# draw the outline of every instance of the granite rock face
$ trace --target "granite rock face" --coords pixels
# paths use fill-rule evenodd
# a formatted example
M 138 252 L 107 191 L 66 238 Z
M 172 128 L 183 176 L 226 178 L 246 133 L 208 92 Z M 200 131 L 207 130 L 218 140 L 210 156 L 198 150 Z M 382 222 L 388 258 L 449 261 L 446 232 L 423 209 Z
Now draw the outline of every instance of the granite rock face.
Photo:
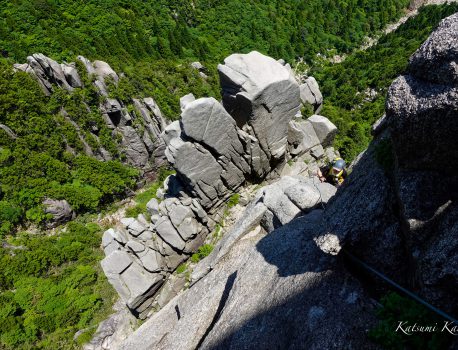
M 300 108 L 300 98 L 299 87 L 290 70 L 271 58 L 256 52 L 252 52 L 248 54 L 234 54 L 225 59 L 224 64 L 218 66 L 221 83 L 224 107 L 232 116 L 236 120 L 238 127 L 250 137 L 255 138 L 255 142 L 245 141 L 251 145 L 249 158 L 253 176 L 262 177 L 266 176 L 284 156 L 286 152 L 287 142 L 288 123 L 296 115 Z
M 435 306 L 452 315 L 456 315 L 458 311 L 454 296 L 458 287 L 457 236 L 458 209 L 456 205 L 458 178 L 456 171 L 458 145 L 456 135 L 458 131 L 458 96 L 455 66 L 458 61 L 458 43 L 456 39 L 458 20 L 458 13 L 443 20 L 430 37 L 410 59 L 409 74 L 397 78 L 391 86 L 388 94 L 385 125 L 368 150 L 359 157 L 349 178 L 329 204 L 325 214 L 327 230 L 338 237 L 341 245 L 405 287 L 409 288 Z
M 302 155 L 319 145 L 321 141 L 328 147 L 335 135 L 336 127 L 324 117 L 314 116 L 322 119 L 316 121 L 292 120 L 297 114 L 300 107 L 299 86 L 287 67 L 276 61 L 257 52 L 242 55 L 238 54 L 229 56 L 218 68 L 223 94 L 223 104 L 210 97 L 186 102 L 182 111 L 180 123 L 174 122 L 164 131 L 163 138 L 167 146 L 166 154 L 188 191 L 198 198 L 204 208 L 211 211 L 222 203 L 235 191 L 247 181 L 261 181 L 267 177 L 275 177 L 279 175 L 286 161 L 295 156 Z M 314 150 L 316 158 L 323 158 L 324 148 Z
M 148 202 L 148 209 L 152 215 L 152 222 L 148 222 L 141 214 L 138 218 L 121 218 L 121 226 L 107 230 L 103 235 L 102 244 L 106 256 L 101 263 L 104 273 L 128 307 L 137 317 L 144 318 L 155 304 L 155 295 L 160 294 L 167 277 L 184 261 L 201 245 L 209 231 L 207 227 L 208 218 L 197 201 L 185 195 L 181 197 L 173 197 L 165 198 L 160 204 L 155 200 Z
M 120 349 L 240 349 L 245 348 L 268 349 L 299 348 L 315 349 L 346 348 L 379 349 L 365 335 L 376 323 L 374 305 L 360 283 L 346 268 L 341 258 L 342 252 L 351 253 L 437 307 L 452 315 L 457 315 L 456 292 L 458 285 L 457 225 L 458 221 L 457 191 L 456 158 L 457 110 L 455 66 L 457 59 L 455 34 L 458 15 L 454 15 L 442 21 L 436 31 L 412 58 L 408 75 L 398 78 L 392 85 L 388 96 L 386 117 L 369 148 L 353 162 L 349 177 L 337 191 L 313 180 L 288 176 L 260 190 L 230 231 L 220 240 L 211 254 L 197 265 L 193 272 L 191 287 L 174 298 L 121 344 Z M 252 89 L 255 85 L 245 76 L 232 73 L 246 66 L 244 58 L 230 64 L 236 68 L 223 75 L 232 89 L 226 96 L 225 106 L 230 106 L 229 113 L 236 116 L 253 105 L 251 95 L 240 88 Z M 335 133 L 328 123 L 315 116 L 312 120 L 289 123 L 288 149 L 299 153 L 310 146 L 302 146 L 301 134 L 310 137 L 312 128 L 317 139 L 327 145 L 327 135 Z M 332 151 L 319 143 L 297 158 L 309 161 L 322 152 L 322 157 L 332 157 Z M 206 129 L 197 142 L 218 160 L 218 153 L 205 144 Z M 369 280 L 378 290 L 386 291 L 380 280 Z M 181 143 L 193 143 L 181 128 Z M 234 118 L 239 129 L 249 122 Z M 175 142 L 175 159 L 182 144 Z M 434 72 L 436 68 L 442 72 L 439 80 Z
M 51 95 L 57 87 L 71 92 L 76 88 L 84 87 L 80 74 L 86 74 L 95 78 L 93 83 L 102 99 L 99 109 L 107 126 L 112 132 L 113 139 L 120 139 L 118 145 L 121 151 L 125 156 L 125 162 L 148 173 L 166 163 L 165 145 L 160 135 L 166 127 L 166 122 L 156 102 L 150 97 L 139 99 L 131 99 L 136 110 L 129 112 L 122 102 L 108 97 L 109 92 L 108 81 L 117 84 L 120 78 L 107 62 L 99 61 L 92 62 L 82 56 L 78 56 L 78 60 L 82 63 L 87 72 L 78 72 L 75 63 L 65 63 L 60 64 L 42 54 L 35 54 L 27 58 L 27 63 L 14 65 L 15 69 L 29 73 L 37 80 L 46 95 Z M 100 160 L 111 160 L 113 155 L 101 146 L 97 149 L 91 148 L 79 125 L 69 118 L 67 111 L 62 110 L 61 114 L 74 126 L 80 139 L 84 146 L 84 150 L 87 155 L 95 157 Z M 99 140 L 99 130 L 94 126 L 89 130 L 92 138 Z M 68 152 L 75 153 L 69 146 Z M 91 111 L 87 105 L 88 113 Z
M 354 348 L 377 349 L 365 336 L 366 330 L 374 325 L 376 320 L 372 314 L 374 307 L 358 282 L 347 272 L 335 257 L 323 253 L 314 242 L 314 234 L 318 231 L 321 214 L 313 212 L 265 235 L 262 230 L 254 230 L 234 242 L 224 252 L 224 258 L 219 260 L 208 273 L 188 290 L 171 300 L 162 310 L 155 314 L 121 344 L 120 349 L 230 349 L 253 348 L 260 349 L 313 348 L 318 349 L 350 347 Z
M 135 315 L 143 319 L 154 306 L 163 307 L 176 293 L 177 286 L 171 285 L 171 274 L 199 248 L 221 219 L 227 199 L 246 183 L 253 181 L 259 182 L 268 176 L 277 177 L 288 161 L 294 157 L 305 167 L 290 169 L 290 175 L 260 191 L 246 213 L 247 220 L 235 233 L 227 237 L 236 237 L 246 233 L 246 228 L 258 226 L 269 232 L 308 212 L 325 204 L 336 190 L 332 185 L 320 183 L 316 175 L 316 169 L 326 161 L 325 153 L 311 121 L 297 119 L 292 121 L 299 108 L 299 89 L 289 69 L 268 57 L 255 52 L 247 55 L 231 55 L 220 68 L 223 89 L 226 89 L 226 102 L 222 104 L 213 98 L 202 98 L 195 100 L 193 96 L 186 96 L 181 99 L 182 109 L 181 119 L 165 127 L 161 137 L 166 146 L 165 155 L 176 171 L 176 175 L 168 177 L 157 193 L 157 199 L 150 200 L 146 206 L 151 218 L 150 223 L 143 217 L 121 219 L 122 226 L 105 232 L 103 243 L 106 257 L 102 262 L 102 266 L 109 280 Z M 319 135 L 328 142 L 334 137 L 334 129 L 328 132 L 321 127 Z M 239 91 L 229 97 L 229 80 L 238 84 Z M 131 142 L 132 150 L 146 155 L 139 142 Z M 314 158 L 311 154 L 313 147 L 321 146 L 321 155 Z M 232 115 L 224 108 L 233 97 Z M 250 99 L 250 112 L 243 109 L 245 98 Z M 268 69 L 269 74 L 258 77 L 262 69 Z M 246 119 L 245 124 L 240 125 L 241 117 Z M 246 77 L 244 82 L 237 78 L 242 75 Z M 334 150 L 327 148 L 328 154 L 334 154 Z M 133 129 L 128 126 L 121 126 L 126 130 Z M 305 158 L 310 159 L 310 164 L 305 163 Z
M 458 160 L 458 154 L 454 151 L 458 146 L 458 139 L 454 136 L 458 127 L 458 112 L 457 108 L 458 92 L 458 46 L 457 42 L 458 14 L 454 14 L 442 21 L 436 30 L 410 59 L 409 74 L 396 79 L 390 88 L 387 103 L 387 120 L 392 130 L 392 135 L 397 157 L 402 168 L 409 169 L 441 169 L 447 172 L 455 171 Z

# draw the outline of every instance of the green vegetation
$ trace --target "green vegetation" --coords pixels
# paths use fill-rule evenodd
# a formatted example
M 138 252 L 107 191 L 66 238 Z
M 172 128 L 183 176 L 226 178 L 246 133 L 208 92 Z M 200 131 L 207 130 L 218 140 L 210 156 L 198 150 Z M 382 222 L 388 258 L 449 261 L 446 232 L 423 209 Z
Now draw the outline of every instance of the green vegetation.
M 136 204 L 134 207 L 126 209 L 126 217 L 136 217 L 140 214 L 146 214 L 146 205 L 151 198 L 156 198 L 156 193 L 158 189 L 162 186 L 164 180 L 170 175 L 174 174 L 175 172 L 174 170 L 170 170 L 166 168 L 160 168 L 158 172 L 156 180 L 152 183 L 148 184 L 143 191 L 139 192 L 134 198 Z
M 60 60 L 72 60 L 78 55 L 84 55 L 91 59 L 106 60 L 117 68 L 136 61 L 185 58 L 197 58 L 204 61 L 217 62 L 235 51 L 246 52 L 255 49 L 278 58 L 282 57 L 291 61 L 296 57 L 303 56 L 309 61 L 318 53 L 325 54 L 332 49 L 347 53 L 360 44 L 364 36 L 380 29 L 400 15 L 400 10 L 408 5 L 409 0 L 311 0 L 307 1 L 287 0 L 262 0 L 242 1 L 201 0 L 195 1 L 183 0 L 133 1 L 109 0 L 78 2 L 70 1 L 37 0 L 31 1 L 19 0 L 15 1 L 1 1 L 0 20 L 0 45 L 11 58 L 22 61 L 31 53 L 40 52 Z
M 339 130 L 335 145 L 345 159 L 349 161 L 366 148 L 371 139 L 370 132 L 370 127 L 384 113 L 386 92 L 392 81 L 407 68 L 408 59 L 411 55 L 429 35 L 441 19 L 458 11 L 458 4 L 431 6 L 421 8 L 418 15 L 411 18 L 394 32 L 380 38 L 378 44 L 364 51 L 358 51 L 348 56 L 345 61 L 339 64 L 326 64 L 313 68 L 311 74 L 315 76 L 320 85 L 324 98 L 324 107 L 321 113 L 335 123 Z M 368 97 L 365 92 L 374 89 L 377 93 L 375 99 L 367 101 Z
M 11 128 L 17 139 L 0 128 L 0 238 L 25 249 L 0 248 L 0 349 L 72 349 L 89 339 L 98 321 L 108 313 L 114 296 L 98 266 L 101 258 L 99 229 L 93 224 L 72 223 L 53 236 L 18 234 L 16 238 L 7 237 L 20 226 L 30 223 L 43 224 L 47 219 L 41 204 L 44 198 L 66 199 L 83 219 L 105 208 L 136 185 L 140 172 L 119 162 L 124 158 L 119 149 L 119 142 L 107 127 L 98 109 L 101 101 L 80 63 L 76 65 L 86 86 L 71 93 L 56 89 L 51 97 L 45 97 L 37 83 L 27 74 L 11 70 L 14 62 L 25 62 L 27 55 L 40 52 L 58 61 L 75 61 L 78 54 L 93 60 L 102 59 L 123 75 L 117 85 L 109 84 L 110 97 L 120 99 L 130 111 L 135 111 L 130 98 L 152 96 L 168 119 L 177 119 L 180 113 L 179 97 L 192 91 L 196 97 L 209 96 L 220 98 L 215 65 L 231 53 L 255 50 L 292 62 L 300 56 L 312 64 L 318 53 L 325 56 L 350 52 L 361 44 L 363 37 L 380 30 L 387 23 L 399 17 L 409 0 L 262 0 L 130 1 L 108 0 L 78 2 L 67 0 L 0 1 L 0 48 L 0 123 Z M 382 114 L 385 90 L 394 77 L 405 68 L 408 57 L 426 37 L 439 19 L 457 10 L 456 4 L 421 11 L 419 17 L 410 20 L 396 32 L 381 39 L 379 45 L 364 52 L 350 55 L 343 64 L 316 66 L 312 72 L 321 84 L 325 97 L 324 114 L 334 121 L 341 131 L 336 143 L 347 161 L 367 145 L 369 125 Z M 132 217 L 145 212 L 147 201 L 154 196 L 161 180 L 168 174 L 163 171 L 154 182 L 135 198 L 137 205 L 128 212 Z M 85 142 L 96 152 L 102 147 L 112 155 L 113 161 L 101 162 L 85 154 Z M 212 252 L 213 246 L 206 243 L 190 259 L 197 262 Z M 207 68 L 205 80 L 188 64 L 199 59 Z M 372 102 L 363 102 L 363 93 L 368 87 L 376 89 L 380 95 Z M 233 195 L 227 203 L 228 210 L 239 202 L 239 195 Z M 77 330 L 88 328 L 75 343 L 72 336 Z M 221 226 L 217 225 L 214 235 L 220 236 Z M 185 265 L 177 268 L 177 274 L 186 270 Z M 63 107 L 68 115 L 60 113 Z
M 240 199 L 240 194 L 236 193 L 234 193 L 229 199 L 227 203 L 227 209 L 231 209 L 232 208 L 238 204 Z
M 45 97 L 34 80 L 27 74 L 21 72 L 14 74 L 8 63 L 0 60 L 0 123 L 8 125 L 18 137 L 13 139 L 4 131 L 0 129 L 0 205 L 2 209 L 0 216 L 0 237 L 10 233 L 14 226 L 26 220 L 39 224 L 47 219 L 41 204 L 44 198 L 66 199 L 77 213 L 96 210 L 120 196 L 128 189 L 135 185 L 139 172 L 123 165 L 118 161 L 101 162 L 84 154 L 82 145 L 76 129 L 68 120 L 58 113 L 63 105 L 67 111 L 69 116 L 87 129 L 92 122 L 104 133 L 107 129 L 93 102 L 89 113 L 84 104 L 95 98 L 92 88 L 81 89 L 73 94 L 59 91 L 50 98 Z M 72 154 L 68 148 L 74 149 Z
M 451 339 L 450 333 L 445 332 L 441 332 L 444 321 L 420 304 L 412 300 L 391 292 L 381 299 L 382 306 L 377 313 L 380 320 L 378 325 L 370 331 L 369 335 L 372 340 L 381 345 L 386 349 L 411 349 L 426 350 L 447 349 Z M 419 326 L 435 326 L 437 323 L 437 332 L 417 332 L 411 335 L 406 335 L 401 331 L 395 332 L 398 326 L 400 321 L 407 321 L 404 327 L 404 329 L 409 325 L 417 324 Z
M 195 253 L 191 256 L 191 260 L 193 263 L 197 263 L 198 262 L 207 256 L 211 253 L 214 247 L 210 244 L 204 244 L 198 249 L 197 253 Z
M 183 263 L 184 264 L 181 264 L 177 267 L 176 272 L 177 274 L 181 274 L 185 272 L 187 269 L 187 265 Z
M 77 330 L 88 328 L 93 332 L 98 322 L 111 312 L 111 306 L 115 296 L 98 264 L 103 255 L 99 248 L 101 237 L 100 228 L 94 224 L 83 225 L 71 222 L 59 235 L 47 237 L 24 234 L 17 237 L 13 242 L 16 249 L 0 249 L 0 322 L 0 349 L 71 349 L 78 348 L 72 338 Z M 86 339 L 91 333 L 85 335 Z

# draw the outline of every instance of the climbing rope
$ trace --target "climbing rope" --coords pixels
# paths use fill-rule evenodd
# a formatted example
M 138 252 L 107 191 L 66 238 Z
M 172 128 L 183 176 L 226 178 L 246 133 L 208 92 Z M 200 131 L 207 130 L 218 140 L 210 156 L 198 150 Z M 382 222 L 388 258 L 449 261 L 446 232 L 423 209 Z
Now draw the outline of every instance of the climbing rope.
M 386 276 L 355 256 L 347 251 L 343 247 L 342 252 L 354 262 L 365 269 L 366 271 L 370 272 L 380 278 L 393 287 L 402 292 L 408 296 L 443 318 L 452 322 L 458 325 L 458 321 L 454 318 L 441 310 L 435 307 L 412 292 L 401 286 Z
M 458 325 L 458 320 L 439 309 L 435 307 L 414 293 L 403 287 L 395 282 L 360 259 L 356 257 L 345 249 L 342 247 L 342 252 L 355 263 L 360 266 L 367 271 L 375 275 L 393 287 L 427 308 L 441 317 L 457 325 Z M 309 179 L 311 179 L 312 183 L 318 192 L 320 196 L 318 200 L 315 204 L 316 205 L 320 200 L 323 210 L 325 210 L 324 204 L 322 200 L 322 195 L 320 190 L 315 183 L 316 176 L 309 175 Z M 327 227 L 326 231 L 330 231 Z M 327 226 L 327 223 L 324 224 Z

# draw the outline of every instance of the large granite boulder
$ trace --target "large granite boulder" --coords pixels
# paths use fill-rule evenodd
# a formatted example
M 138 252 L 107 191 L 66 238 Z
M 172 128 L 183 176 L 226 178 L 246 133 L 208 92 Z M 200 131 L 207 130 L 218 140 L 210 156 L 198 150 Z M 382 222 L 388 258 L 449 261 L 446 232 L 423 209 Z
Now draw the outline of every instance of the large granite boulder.
M 234 54 L 224 60 L 224 65 L 219 65 L 218 70 L 222 87 L 223 105 L 236 121 L 239 127 L 257 139 L 259 143 L 259 150 L 254 152 L 251 157 L 261 157 L 261 161 L 253 169 L 254 174 L 261 177 L 266 175 L 272 168 L 272 164 L 281 159 L 286 154 L 288 126 L 289 121 L 296 115 L 300 108 L 299 86 L 295 80 L 290 70 L 273 59 L 254 51 L 248 54 Z

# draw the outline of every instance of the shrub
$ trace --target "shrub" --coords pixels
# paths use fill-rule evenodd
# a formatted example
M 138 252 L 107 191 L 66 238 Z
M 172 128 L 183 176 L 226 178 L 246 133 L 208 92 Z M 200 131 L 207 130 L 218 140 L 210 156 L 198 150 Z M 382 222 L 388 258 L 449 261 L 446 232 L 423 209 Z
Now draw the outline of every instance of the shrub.
M 199 248 L 197 252 L 191 256 L 191 260 L 193 263 L 197 263 L 198 262 L 207 256 L 211 253 L 213 249 L 213 245 L 209 244 L 205 244 Z
M 237 205 L 239 202 L 240 198 L 240 194 L 236 193 L 229 198 L 229 199 L 227 203 L 227 208 L 230 209 Z
M 395 332 L 400 321 L 407 321 L 411 326 L 415 323 L 426 326 L 430 325 L 433 326 L 437 323 L 439 325 L 443 325 L 443 321 L 436 315 L 422 305 L 410 299 L 401 296 L 396 293 L 390 292 L 381 299 L 382 306 L 377 312 L 379 320 L 379 324 L 369 332 L 369 337 L 377 343 L 388 349 L 415 349 L 422 350 L 447 349 L 450 342 L 449 334 L 438 332 L 427 332 L 415 333 L 412 335 L 407 335 L 401 332 Z

